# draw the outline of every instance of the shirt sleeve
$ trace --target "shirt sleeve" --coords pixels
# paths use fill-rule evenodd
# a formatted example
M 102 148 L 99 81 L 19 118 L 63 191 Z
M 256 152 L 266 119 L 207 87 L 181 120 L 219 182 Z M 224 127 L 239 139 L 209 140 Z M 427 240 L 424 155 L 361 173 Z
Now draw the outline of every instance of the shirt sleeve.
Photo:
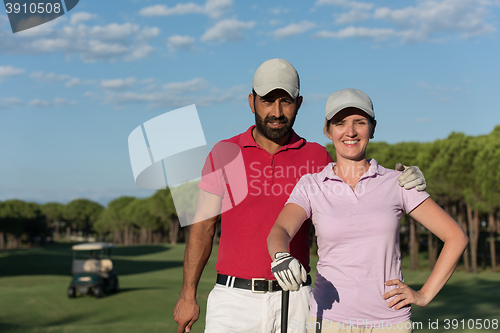
M 307 215 L 307 218 L 310 218 L 312 214 L 312 210 L 311 206 L 310 195 L 308 189 L 311 186 L 308 180 L 312 176 L 308 174 L 303 176 L 295 186 L 289 198 L 285 204 L 292 203 L 297 204 L 303 208 Z
M 199 188 L 207 192 L 211 193 L 220 197 L 224 197 L 224 189 L 222 179 L 222 170 L 217 165 L 217 163 L 212 150 L 207 157 L 203 168 L 200 182 L 198 185 Z
M 428 193 L 424 191 L 420 191 L 420 192 L 415 189 L 406 190 L 405 188 L 398 185 L 397 185 L 400 189 L 403 207 L 403 210 L 408 214 L 421 204 L 421 203 L 431 196 Z

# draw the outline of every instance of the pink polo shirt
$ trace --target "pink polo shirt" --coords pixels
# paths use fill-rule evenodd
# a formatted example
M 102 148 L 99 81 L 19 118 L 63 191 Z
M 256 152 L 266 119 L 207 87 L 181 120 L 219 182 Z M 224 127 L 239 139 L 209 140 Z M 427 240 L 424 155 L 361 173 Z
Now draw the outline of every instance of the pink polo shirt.
M 411 307 L 405 307 L 397 311 L 387 307 L 388 300 L 383 300 L 382 295 L 395 287 L 385 286 L 385 281 L 393 279 L 403 279 L 401 268 L 401 255 L 399 247 L 399 232 L 400 220 L 404 212 L 409 213 L 430 196 L 426 193 L 413 190 L 406 190 L 398 184 L 397 178 L 401 173 L 381 166 L 372 158 L 368 171 L 362 176 L 353 192 L 347 184 L 333 173 L 334 162 L 327 165 L 320 173 L 304 175 L 294 189 L 287 203 L 294 203 L 302 207 L 315 226 L 317 235 L 319 260 L 313 295 L 310 301 L 310 310 L 312 315 L 323 319 L 365 327 L 376 327 L 388 322 L 395 324 L 408 320 L 411 316 Z

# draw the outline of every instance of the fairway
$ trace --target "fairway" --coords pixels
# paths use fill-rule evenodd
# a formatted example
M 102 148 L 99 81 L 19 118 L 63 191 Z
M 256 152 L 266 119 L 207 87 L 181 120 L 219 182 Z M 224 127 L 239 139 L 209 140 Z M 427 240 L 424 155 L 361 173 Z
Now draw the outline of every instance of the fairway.
M 71 244 L 57 244 L 41 248 L 0 251 L 0 332 L 121 332 L 176 332 L 176 325 L 172 317 L 173 308 L 180 293 L 184 244 L 119 247 L 113 251 L 113 261 L 119 276 L 121 292 L 98 299 L 89 296 L 68 299 L 65 293 L 71 278 Z M 500 273 L 485 272 L 475 275 L 457 272 L 432 303 L 426 308 L 413 307 L 413 321 L 422 325 L 420 332 L 500 332 L 491 327 L 491 320 L 500 320 Z M 206 301 L 215 279 L 216 247 L 201 279 L 198 294 L 201 311 L 200 319 L 193 328 L 192 333 L 202 333 L 203 329 Z M 416 288 L 420 286 L 428 275 L 428 271 L 404 272 L 407 283 Z M 483 324 L 490 323 L 490 329 L 477 329 L 480 319 Z M 432 323 L 434 329 L 428 327 Z

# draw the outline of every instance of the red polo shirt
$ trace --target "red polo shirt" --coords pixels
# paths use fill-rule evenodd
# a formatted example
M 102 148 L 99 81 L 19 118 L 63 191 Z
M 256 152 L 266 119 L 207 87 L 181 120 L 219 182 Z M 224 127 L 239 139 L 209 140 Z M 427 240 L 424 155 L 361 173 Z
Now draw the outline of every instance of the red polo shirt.
M 223 198 L 221 237 L 219 247 L 218 260 L 216 266 L 218 273 L 247 279 L 256 278 L 274 279 L 270 269 L 271 260 L 267 248 L 267 236 L 298 180 L 305 174 L 318 172 L 332 160 L 324 147 L 316 143 L 311 143 L 300 137 L 293 130 L 289 142 L 272 155 L 256 144 L 252 135 L 253 125 L 246 132 L 218 143 L 212 150 L 205 164 L 199 188 Z M 309 262 L 309 250 L 311 221 L 307 219 L 290 243 L 290 253 L 301 262 L 308 272 L 310 271 Z

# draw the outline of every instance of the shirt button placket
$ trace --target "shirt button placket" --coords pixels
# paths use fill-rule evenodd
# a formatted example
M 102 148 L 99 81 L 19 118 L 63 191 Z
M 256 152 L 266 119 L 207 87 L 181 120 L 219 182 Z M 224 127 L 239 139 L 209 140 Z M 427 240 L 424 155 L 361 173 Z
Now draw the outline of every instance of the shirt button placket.
M 273 167 L 274 157 L 273 155 L 269 155 L 270 163 L 270 168 L 268 172 L 271 177 L 270 183 L 273 184 L 274 182 L 274 172 Z
M 352 195 L 352 199 L 355 204 L 358 204 L 359 202 L 359 193 L 357 192 L 358 188 L 359 185 L 360 187 L 360 183 L 359 180 L 356 186 L 352 191 L 351 189 Z

